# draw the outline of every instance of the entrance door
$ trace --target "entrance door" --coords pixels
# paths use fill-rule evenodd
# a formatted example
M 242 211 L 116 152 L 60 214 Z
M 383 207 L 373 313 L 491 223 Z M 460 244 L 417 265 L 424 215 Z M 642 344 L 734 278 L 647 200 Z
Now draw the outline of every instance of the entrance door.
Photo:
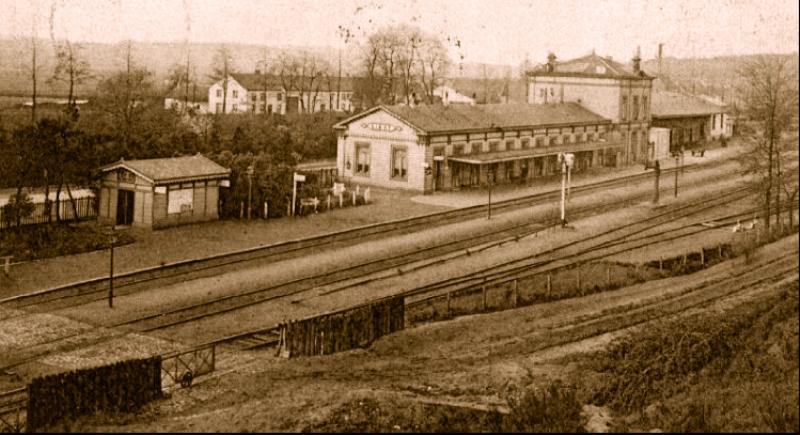
M 433 176 L 434 174 L 434 191 L 441 191 L 443 187 L 444 181 L 444 174 L 442 168 L 442 161 L 434 161 Z
M 299 97 L 293 97 L 287 96 L 286 101 L 286 113 L 297 113 L 299 110 Z
M 124 190 L 118 190 L 116 225 L 130 225 L 133 223 L 134 205 L 134 191 Z

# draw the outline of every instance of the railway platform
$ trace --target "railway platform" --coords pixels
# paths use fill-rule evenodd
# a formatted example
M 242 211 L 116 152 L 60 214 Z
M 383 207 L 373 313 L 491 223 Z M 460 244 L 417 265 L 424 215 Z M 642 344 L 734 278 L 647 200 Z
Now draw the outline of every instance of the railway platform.
M 454 192 L 440 195 L 418 196 L 408 192 L 373 189 L 374 203 L 367 206 L 348 208 L 304 217 L 246 221 L 230 220 L 196 224 L 155 231 L 135 231 L 136 242 L 114 249 L 114 276 L 128 272 L 178 262 L 305 238 L 381 222 L 417 216 L 459 207 L 486 204 L 486 190 Z M 10 276 L 0 280 L 0 299 L 92 279 L 109 277 L 109 253 L 107 249 L 13 265 Z M 560 177 L 553 177 L 534 187 L 506 186 L 493 189 L 492 202 L 559 189 Z M 646 170 L 641 165 L 611 170 L 602 169 L 573 177 L 572 186 L 642 173 Z M 702 158 L 689 155 L 684 158 L 684 165 L 732 157 L 737 151 L 737 147 L 730 146 L 723 149 L 708 150 Z M 667 169 L 675 165 L 674 160 L 663 164 L 662 168 Z M 665 176 L 661 186 L 669 186 L 672 181 Z
M 487 204 L 488 198 L 488 189 L 483 187 L 457 191 L 437 192 L 431 195 L 418 195 L 411 198 L 415 203 L 456 208 Z M 546 191 L 560 189 L 561 175 L 557 174 L 549 177 L 541 177 L 534 180 L 533 185 L 521 184 L 509 184 L 492 186 L 492 201 L 501 201 Z M 653 169 L 645 169 L 643 165 L 633 165 L 628 167 L 616 168 L 597 167 L 583 173 L 572 173 L 571 178 L 571 186 L 578 186 L 582 184 L 607 180 L 649 172 L 653 173 Z M 683 158 L 683 165 L 689 165 L 706 163 L 710 161 L 729 159 L 739 153 L 740 148 L 732 140 L 727 147 L 707 149 L 702 158 L 698 153 L 695 157 L 688 151 Z M 662 170 L 670 169 L 676 167 L 676 162 L 674 158 L 660 160 L 660 166 Z M 661 180 L 662 187 L 673 185 L 675 179 L 665 176 Z

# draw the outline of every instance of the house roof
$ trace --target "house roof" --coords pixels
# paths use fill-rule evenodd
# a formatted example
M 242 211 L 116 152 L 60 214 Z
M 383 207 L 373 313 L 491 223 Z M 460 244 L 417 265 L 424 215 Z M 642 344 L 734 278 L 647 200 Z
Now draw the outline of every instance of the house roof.
M 465 105 L 425 105 L 413 107 L 405 106 L 378 106 L 337 123 L 334 128 L 344 128 L 349 123 L 380 110 L 384 110 L 413 127 L 423 134 L 430 134 L 462 131 L 467 132 L 512 128 L 562 125 L 610 123 L 610 121 L 576 103 L 571 102 L 555 104 L 528 104 L 524 103 L 506 104 Z
M 238 82 L 241 86 L 250 91 L 264 91 L 265 78 L 263 74 L 245 73 L 233 73 L 229 75 Z M 279 91 L 283 90 L 283 82 L 280 76 L 270 74 L 266 75 L 267 91 Z M 353 91 L 353 84 L 354 78 L 350 77 L 342 77 L 340 88 L 342 92 L 349 92 Z M 320 90 L 328 91 L 329 84 L 327 80 L 323 78 L 316 78 L 314 83 L 320 83 Z M 335 91 L 339 77 L 335 77 L 331 80 L 330 87 L 330 91 Z M 310 79 L 306 78 L 306 83 Z M 286 83 L 290 82 L 287 78 Z
M 527 86 L 527 81 L 516 78 L 509 79 L 501 78 L 464 78 L 458 77 L 448 81 L 449 85 L 458 92 L 468 97 L 473 98 L 476 102 L 481 103 L 504 102 L 508 93 L 508 102 L 517 103 L 527 102 L 526 90 Z
M 533 76 L 570 76 L 589 77 L 612 78 L 634 78 L 639 79 L 646 78 L 653 79 L 642 70 L 637 74 L 624 65 L 611 59 L 610 57 L 602 57 L 594 53 L 585 56 L 561 62 L 556 61 L 552 72 L 548 72 L 546 63 L 539 65 L 530 70 L 527 74 Z
M 651 110 L 653 118 L 670 118 L 679 117 L 708 116 L 715 114 L 726 112 L 726 107 L 714 104 L 701 98 L 686 94 L 675 92 L 659 91 L 652 93 Z
M 225 178 L 230 174 L 230 170 L 197 153 L 193 156 L 137 160 L 122 160 L 105 166 L 100 169 L 104 172 L 120 168 L 127 169 L 157 184 L 168 182 L 176 182 L 206 179 Z

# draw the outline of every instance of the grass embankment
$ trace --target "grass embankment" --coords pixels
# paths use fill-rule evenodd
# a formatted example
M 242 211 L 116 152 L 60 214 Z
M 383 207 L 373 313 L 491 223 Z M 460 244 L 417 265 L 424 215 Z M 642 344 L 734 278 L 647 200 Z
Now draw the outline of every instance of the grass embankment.
M 398 400 L 389 399 L 379 400 L 368 398 L 352 400 L 339 407 L 323 422 L 305 428 L 303 432 L 485 432 L 584 432 L 581 407 L 576 398 L 575 390 L 553 382 L 544 389 L 523 391 L 507 398 L 510 409 L 508 413 L 467 407 L 422 403 L 404 399 Z
M 0 256 L 12 255 L 14 262 L 35 260 L 92 251 L 109 248 L 109 239 L 106 228 L 93 223 L 73 224 L 29 225 L 0 231 Z M 134 242 L 134 238 L 129 234 L 122 232 L 117 232 L 115 236 L 117 240 L 115 246 L 120 246 Z
M 620 421 L 616 430 L 657 428 L 673 432 L 728 432 L 746 431 L 797 432 L 800 428 L 798 417 L 798 282 L 794 281 L 784 287 L 780 293 L 740 306 L 721 314 L 698 314 L 690 317 L 655 323 L 636 333 L 613 342 L 605 352 L 586 358 L 584 368 L 596 374 L 594 382 L 582 385 L 587 398 L 597 403 L 608 406 L 618 414 L 629 416 Z M 584 371 L 580 379 L 588 379 Z

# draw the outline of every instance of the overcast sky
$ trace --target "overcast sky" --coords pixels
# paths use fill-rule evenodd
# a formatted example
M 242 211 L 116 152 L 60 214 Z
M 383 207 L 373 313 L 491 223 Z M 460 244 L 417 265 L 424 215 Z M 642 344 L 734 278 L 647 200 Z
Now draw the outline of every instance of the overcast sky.
M 658 43 L 665 42 L 665 55 L 680 57 L 703 57 L 764 52 L 785 53 L 798 51 L 798 4 L 796 0 L 440 0 L 39 0 L 0 0 L 0 35 L 18 37 L 31 34 L 33 17 L 38 16 L 36 30 L 41 38 L 48 38 L 50 9 L 55 2 L 55 36 L 80 41 L 115 42 L 128 39 L 151 41 L 184 41 L 187 37 L 194 42 L 226 42 L 273 45 L 338 46 L 337 25 L 345 25 L 362 36 L 385 24 L 407 22 L 445 37 L 450 36 L 460 39 L 465 62 L 519 64 L 527 54 L 533 62 L 542 62 L 551 49 L 562 59 L 583 55 L 593 50 L 627 62 L 639 44 L 644 59 L 655 57 Z M 191 21 L 191 29 L 187 32 L 187 15 Z M 456 57 L 458 50 L 453 46 L 452 53 Z

